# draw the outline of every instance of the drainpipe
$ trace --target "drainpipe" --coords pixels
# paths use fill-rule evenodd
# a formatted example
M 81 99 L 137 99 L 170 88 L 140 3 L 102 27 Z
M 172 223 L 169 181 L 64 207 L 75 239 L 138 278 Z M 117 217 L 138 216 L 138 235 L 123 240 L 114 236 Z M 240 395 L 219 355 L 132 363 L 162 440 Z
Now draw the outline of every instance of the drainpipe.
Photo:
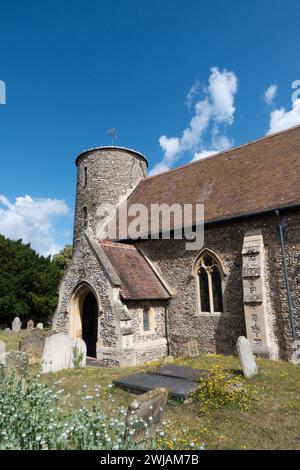
M 167 356 L 170 356 L 170 345 L 168 333 L 168 312 L 167 310 L 170 303 L 170 300 L 168 300 L 167 304 L 165 306 L 165 331 L 167 346 Z
M 295 320 L 294 316 L 295 310 L 292 300 L 289 280 L 288 273 L 286 254 L 285 249 L 284 230 L 281 217 L 278 209 L 275 211 L 278 221 L 279 230 L 280 236 L 281 250 L 282 254 L 284 270 L 285 280 L 289 309 L 290 322 L 291 326 L 292 338 L 293 341 L 292 346 L 292 350 L 293 352 L 297 351 L 297 343 L 296 345 L 297 338 L 297 334 Z

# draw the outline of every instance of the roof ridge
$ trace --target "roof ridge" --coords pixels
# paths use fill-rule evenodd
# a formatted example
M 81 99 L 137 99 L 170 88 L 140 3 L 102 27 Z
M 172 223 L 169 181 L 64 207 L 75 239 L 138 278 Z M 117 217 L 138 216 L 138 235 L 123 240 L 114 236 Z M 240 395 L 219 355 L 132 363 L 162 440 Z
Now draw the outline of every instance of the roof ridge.
M 287 133 L 298 128 L 300 128 L 300 124 L 288 128 L 268 135 L 267 135 L 239 145 L 213 154 L 195 161 L 192 161 L 164 171 L 163 172 L 148 176 L 141 180 L 137 186 L 138 187 L 141 183 L 165 174 L 173 172 L 192 165 L 198 164 L 209 159 L 215 158 L 228 153 L 235 150 L 263 141 L 270 139 L 278 135 L 282 134 Z

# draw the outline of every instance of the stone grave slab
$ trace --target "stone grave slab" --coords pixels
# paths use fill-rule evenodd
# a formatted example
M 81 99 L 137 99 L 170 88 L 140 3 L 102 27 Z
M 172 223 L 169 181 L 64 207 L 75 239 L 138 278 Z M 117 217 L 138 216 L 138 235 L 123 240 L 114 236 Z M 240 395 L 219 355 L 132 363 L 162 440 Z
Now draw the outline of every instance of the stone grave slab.
M 197 386 L 195 382 L 179 378 L 156 374 L 144 373 L 138 373 L 125 377 L 123 377 L 117 380 L 113 381 L 113 384 L 134 393 L 139 393 L 147 392 L 158 387 L 164 387 L 168 388 L 170 397 L 185 399 L 195 390 Z
M 206 378 L 209 374 L 208 370 L 202 369 L 194 369 L 190 367 L 182 366 L 170 365 L 161 367 L 155 371 L 160 375 L 172 377 L 189 380 L 197 383 L 200 378 Z

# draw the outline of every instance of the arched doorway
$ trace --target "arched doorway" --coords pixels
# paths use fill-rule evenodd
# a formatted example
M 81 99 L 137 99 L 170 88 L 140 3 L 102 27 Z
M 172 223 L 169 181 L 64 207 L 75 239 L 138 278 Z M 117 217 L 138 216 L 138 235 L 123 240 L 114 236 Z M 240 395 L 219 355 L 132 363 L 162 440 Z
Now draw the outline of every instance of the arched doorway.
M 81 338 L 85 341 L 87 348 L 87 355 L 91 357 L 96 357 L 96 348 L 98 337 L 98 324 L 100 308 L 100 300 L 98 297 L 96 292 L 91 285 L 86 282 L 81 282 L 74 290 L 68 309 L 69 313 L 69 334 L 72 339 Z
M 86 296 L 83 302 L 81 315 L 82 323 L 82 338 L 85 342 L 87 347 L 87 356 L 96 357 L 96 347 L 98 335 L 98 310 L 97 301 L 93 293 L 89 292 Z

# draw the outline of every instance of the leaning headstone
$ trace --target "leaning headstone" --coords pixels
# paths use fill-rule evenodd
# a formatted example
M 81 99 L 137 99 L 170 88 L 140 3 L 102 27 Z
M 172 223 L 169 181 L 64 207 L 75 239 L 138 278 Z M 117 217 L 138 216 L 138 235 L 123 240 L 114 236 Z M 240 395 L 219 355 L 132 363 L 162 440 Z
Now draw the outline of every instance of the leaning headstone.
M 0 366 L 1 370 L 1 378 L 7 378 L 11 374 L 13 374 L 15 379 L 24 378 L 27 372 L 28 366 L 28 357 L 26 353 L 12 350 L 8 352 L 3 354 L 2 353 Z
M 37 323 L 36 329 L 37 328 L 38 328 L 42 330 L 43 330 L 43 323 Z
M 80 368 L 82 367 L 86 367 L 87 346 L 85 342 L 82 338 L 78 338 L 73 341 L 72 358 L 72 367 Z
M 41 360 L 43 352 L 45 338 L 42 336 L 40 336 L 34 333 L 34 330 L 32 330 L 32 333 L 26 336 L 20 341 L 19 348 L 20 352 L 26 352 L 28 355 L 29 364 L 31 365 L 38 364 Z
M 126 418 L 126 427 L 125 438 L 130 436 L 130 437 L 134 442 L 138 442 L 144 439 L 146 432 L 151 432 L 152 426 L 156 424 L 160 421 L 164 411 L 168 397 L 168 389 L 166 388 L 160 387 L 138 396 L 133 402 L 129 405 Z
M 186 346 L 187 357 L 192 358 L 199 356 L 199 353 L 197 341 L 194 339 L 190 339 L 192 340 L 189 340 Z
M 19 317 L 15 317 L 12 323 L 12 331 L 15 332 L 19 332 L 21 329 L 22 324 L 20 319 Z
M 50 372 L 54 372 L 58 371 L 62 369 L 67 369 L 73 367 L 72 355 L 73 353 L 73 340 L 66 334 L 62 333 L 58 333 L 50 336 L 46 337 L 44 347 L 42 358 L 42 372 L 45 373 Z
M 239 356 L 240 361 L 242 366 L 244 375 L 246 378 L 250 378 L 256 374 L 258 372 L 255 360 L 250 343 L 247 338 L 243 337 L 245 336 L 240 336 L 237 341 L 237 349 Z
M 29 319 L 31 320 L 28 320 L 27 325 L 27 330 L 32 330 L 34 328 L 34 324 L 33 320 Z

